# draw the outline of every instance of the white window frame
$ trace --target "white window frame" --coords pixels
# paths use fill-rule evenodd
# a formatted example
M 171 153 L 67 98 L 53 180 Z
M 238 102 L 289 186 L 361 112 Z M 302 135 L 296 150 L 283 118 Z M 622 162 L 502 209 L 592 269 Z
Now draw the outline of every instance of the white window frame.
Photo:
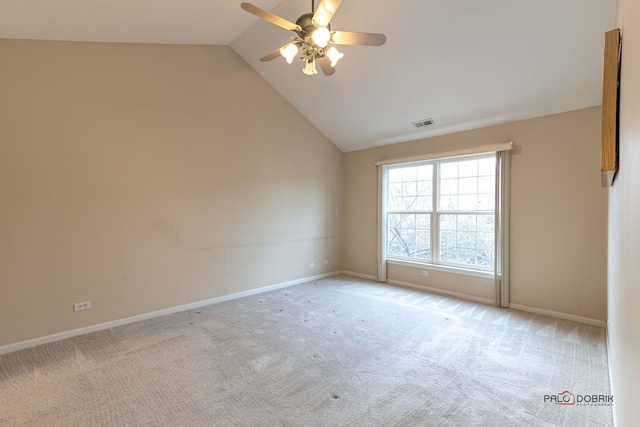
M 378 169 L 378 214 L 377 218 L 378 230 L 378 272 L 377 279 L 382 282 L 387 282 L 387 264 L 391 264 L 479 277 L 493 279 L 495 283 L 495 291 L 496 304 L 503 307 L 509 307 L 509 272 L 510 208 L 510 165 L 511 151 L 517 147 L 513 142 L 476 147 L 441 153 L 434 153 L 397 159 L 381 160 L 374 162 Z M 428 160 L 443 160 L 456 157 L 478 156 L 484 154 L 496 154 L 496 183 L 495 234 L 494 243 L 495 247 L 494 266 L 493 272 L 449 265 L 437 264 L 411 259 L 387 258 L 387 218 L 386 207 L 387 203 L 388 171 L 388 166 L 403 163 L 421 162 Z M 433 227 L 434 220 L 432 215 L 432 239 L 435 234 Z M 432 245 L 432 255 L 434 250 Z
M 494 225 L 496 210 L 472 211 L 457 211 L 441 210 L 440 204 L 441 184 L 441 164 L 449 162 L 455 162 L 467 159 L 495 158 L 495 153 L 477 154 L 403 163 L 398 163 L 388 166 L 384 172 L 387 177 L 390 169 L 398 167 L 432 165 L 432 211 L 424 211 L 392 210 L 388 209 L 388 202 L 387 198 L 389 185 L 387 180 L 382 190 L 386 193 L 383 199 L 385 204 L 384 214 L 382 219 L 385 232 L 388 233 L 388 227 L 389 215 L 396 214 L 415 214 L 430 215 L 430 247 L 431 259 L 421 259 L 387 254 L 387 262 L 398 265 L 414 266 L 418 267 L 425 266 L 442 271 L 471 275 L 488 278 L 493 278 L 494 265 L 485 267 L 445 261 L 441 261 L 440 242 L 440 218 L 442 214 L 461 215 L 494 215 Z M 388 250 L 388 241 L 385 250 Z M 494 236 L 494 247 L 496 242 Z M 494 196 L 497 197 L 494 191 Z

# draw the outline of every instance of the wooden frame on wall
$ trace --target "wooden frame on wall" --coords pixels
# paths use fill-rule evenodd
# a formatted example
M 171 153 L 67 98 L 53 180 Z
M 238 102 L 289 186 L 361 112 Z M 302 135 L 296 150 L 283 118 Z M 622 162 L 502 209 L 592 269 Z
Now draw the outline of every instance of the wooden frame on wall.
M 603 187 L 608 187 L 612 185 L 617 171 L 619 167 L 618 150 L 618 120 L 620 69 L 621 53 L 621 34 L 619 29 L 615 29 L 605 33 L 604 67 L 603 76 L 602 126 L 601 178 Z

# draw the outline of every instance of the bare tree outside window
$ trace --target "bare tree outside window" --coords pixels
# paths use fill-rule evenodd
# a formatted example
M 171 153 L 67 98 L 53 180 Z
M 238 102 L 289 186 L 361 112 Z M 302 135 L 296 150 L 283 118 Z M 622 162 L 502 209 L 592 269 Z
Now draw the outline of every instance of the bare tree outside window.
M 419 166 L 408 166 L 389 169 L 388 216 L 388 255 L 395 256 L 431 260 L 431 222 L 433 203 L 433 164 L 424 164 Z
M 440 262 L 492 268 L 494 263 L 495 189 L 495 156 L 472 159 L 444 161 L 439 163 L 439 177 L 440 189 L 439 198 Z

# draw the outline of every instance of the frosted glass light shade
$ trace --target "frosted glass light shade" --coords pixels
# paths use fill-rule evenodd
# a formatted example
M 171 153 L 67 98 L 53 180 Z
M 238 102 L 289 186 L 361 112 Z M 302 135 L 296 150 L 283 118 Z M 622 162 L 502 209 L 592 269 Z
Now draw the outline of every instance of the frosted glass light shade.
M 331 62 L 331 67 L 334 67 L 341 58 L 344 57 L 344 53 L 339 52 L 336 48 L 332 46 L 332 47 L 328 49 L 327 54 L 328 57 Z
M 280 53 L 286 60 L 288 64 L 291 64 L 295 55 L 297 54 L 298 50 L 297 46 L 295 44 L 291 43 L 280 48 Z
M 326 27 L 317 27 L 312 34 L 312 39 L 315 44 L 319 47 L 323 48 L 327 46 L 331 36 L 329 29 Z

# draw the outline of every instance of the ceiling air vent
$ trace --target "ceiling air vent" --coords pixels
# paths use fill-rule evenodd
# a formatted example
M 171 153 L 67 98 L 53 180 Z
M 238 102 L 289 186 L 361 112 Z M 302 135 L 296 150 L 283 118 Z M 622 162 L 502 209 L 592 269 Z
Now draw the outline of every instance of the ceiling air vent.
M 434 120 L 430 118 L 429 119 L 419 120 L 421 121 L 412 122 L 413 126 L 416 128 L 420 128 L 434 124 Z

